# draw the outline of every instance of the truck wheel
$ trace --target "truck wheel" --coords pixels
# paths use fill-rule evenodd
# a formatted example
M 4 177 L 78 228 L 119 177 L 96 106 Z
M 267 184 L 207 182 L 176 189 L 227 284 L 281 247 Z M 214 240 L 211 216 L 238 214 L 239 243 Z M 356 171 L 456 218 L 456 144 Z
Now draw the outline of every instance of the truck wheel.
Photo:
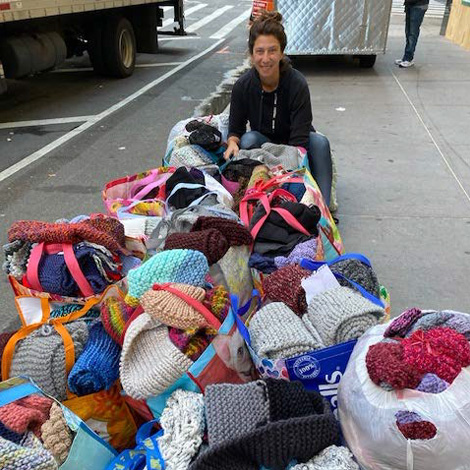
M 377 56 L 375 55 L 364 55 L 359 57 L 359 64 L 361 68 L 372 68 L 374 65 L 376 61 Z
M 90 30 L 87 38 L 88 42 L 88 46 L 87 48 L 90 59 L 95 72 L 100 75 L 106 75 L 105 66 L 103 56 L 103 51 L 102 30 L 96 23 Z
M 102 45 L 103 57 L 106 73 L 111 76 L 119 78 L 124 78 L 132 75 L 135 67 L 136 53 L 136 42 L 133 28 L 131 23 L 125 17 L 112 17 L 105 25 L 102 34 Z

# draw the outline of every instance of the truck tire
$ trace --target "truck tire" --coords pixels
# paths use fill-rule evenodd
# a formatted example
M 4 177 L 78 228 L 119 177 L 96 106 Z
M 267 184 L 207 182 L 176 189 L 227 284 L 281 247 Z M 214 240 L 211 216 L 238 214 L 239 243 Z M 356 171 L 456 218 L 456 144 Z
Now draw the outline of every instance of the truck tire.
M 88 54 L 94 70 L 97 74 L 102 75 L 106 75 L 106 71 L 103 56 L 103 49 L 102 32 L 101 28 L 98 24 L 94 24 L 90 30 L 88 34 Z
M 102 56 L 106 73 L 108 75 L 119 78 L 125 78 L 131 76 L 135 68 L 136 52 L 136 42 L 133 27 L 129 20 L 123 17 L 116 16 L 109 19 L 102 31 L 102 51 L 106 51 Z
M 359 57 L 359 64 L 361 68 L 372 68 L 375 64 L 377 56 L 375 55 L 364 55 Z

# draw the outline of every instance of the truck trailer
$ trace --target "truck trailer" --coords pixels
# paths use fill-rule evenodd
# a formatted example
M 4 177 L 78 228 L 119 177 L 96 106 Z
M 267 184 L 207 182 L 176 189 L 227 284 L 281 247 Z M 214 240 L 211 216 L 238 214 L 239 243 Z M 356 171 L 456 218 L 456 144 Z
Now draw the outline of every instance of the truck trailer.
M 175 21 L 179 25 L 174 29 L 173 34 L 184 34 L 184 21 L 183 0 L 0 0 L 0 92 L 6 90 L 6 78 L 16 79 L 52 69 L 60 65 L 66 58 L 82 54 L 87 50 L 94 70 L 99 74 L 113 77 L 124 78 L 132 75 L 135 65 L 136 53 L 156 53 L 158 49 L 157 27 L 162 25 L 163 6 L 173 7 Z

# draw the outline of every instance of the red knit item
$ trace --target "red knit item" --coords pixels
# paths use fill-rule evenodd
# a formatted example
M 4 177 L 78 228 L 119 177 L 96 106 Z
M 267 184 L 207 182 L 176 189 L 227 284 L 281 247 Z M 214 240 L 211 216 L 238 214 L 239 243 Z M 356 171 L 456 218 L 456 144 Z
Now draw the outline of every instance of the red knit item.
M 422 439 L 420 440 L 425 440 L 434 438 L 437 432 L 436 426 L 432 423 L 428 421 L 420 421 L 418 422 L 414 422 L 403 424 L 396 423 L 399 429 L 405 438 L 413 440 Z
M 210 228 L 219 230 L 225 237 L 228 241 L 230 246 L 250 245 L 253 241 L 251 234 L 248 229 L 236 221 L 220 217 L 212 217 L 202 216 L 197 219 L 190 232 L 205 230 Z
M 9 429 L 19 434 L 22 434 L 28 431 L 32 431 L 39 437 L 41 427 L 49 418 L 49 413 L 53 400 L 36 394 L 18 400 L 8 404 L 0 408 L 0 421 Z
M 13 223 L 8 232 L 8 237 L 9 241 L 20 240 L 36 243 L 69 243 L 74 244 L 82 241 L 86 241 L 104 246 L 113 252 L 122 252 L 125 246 L 125 240 L 124 227 L 119 220 L 105 216 L 101 216 L 75 223 L 53 223 L 38 221 L 21 220 Z
M 173 233 L 166 238 L 165 245 L 165 250 L 180 249 L 190 249 L 202 252 L 206 257 L 210 266 L 221 259 L 229 249 L 229 243 L 223 234 L 219 231 L 215 229 L 202 230 L 202 231 L 187 233 Z
M 429 373 L 433 373 L 442 379 L 450 383 L 458 376 L 462 368 L 470 365 L 470 345 L 465 336 L 450 328 L 445 328 L 439 327 L 426 331 L 418 330 L 409 337 L 402 341 L 404 362 L 410 366 L 416 369 L 422 374 Z
M 366 357 L 366 366 L 371 380 L 378 385 L 385 384 L 389 385 L 398 390 L 406 388 L 415 389 L 420 382 L 422 375 L 419 371 L 405 362 L 403 345 L 400 343 L 386 343 L 380 342 L 369 347 Z
M 306 312 L 307 308 L 307 304 L 305 292 L 301 285 L 302 279 L 308 277 L 311 273 L 298 265 L 292 264 L 279 269 L 270 275 L 264 278 L 263 283 L 263 290 L 267 298 L 274 302 L 283 302 L 293 311 L 300 316 Z

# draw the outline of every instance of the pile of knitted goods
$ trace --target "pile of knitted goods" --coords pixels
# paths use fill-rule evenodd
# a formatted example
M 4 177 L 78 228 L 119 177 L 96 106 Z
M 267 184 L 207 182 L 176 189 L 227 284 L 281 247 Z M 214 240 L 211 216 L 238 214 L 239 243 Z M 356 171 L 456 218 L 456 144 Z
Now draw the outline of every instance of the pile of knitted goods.
M 74 434 L 67 423 L 61 406 L 49 398 L 38 394 L 33 394 L 0 407 L 0 468 L 7 470 L 22 470 L 26 469 L 39 470 L 57 470 L 66 460 L 73 442 Z
M 307 305 L 306 294 L 301 282 L 312 273 L 296 264 L 288 264 L 264 279 L 265 304 L 251 319 L 248 326 L 252 347 L 258 356 L 273 359 L 290 358 L 307 352 L 324 348 L 358 338 L 368 329 L 379 323 L 385 314 L 384 309 L 361 295 L 349 287 L 340 286 L 314 294 Z M 357 281 L 361 282 L 372 292 L 376 293 L 378 289 L 377 278 L 370 268 L 355 260 L 349 260 L 332 269 L 341 270 Z
M 8 232 L 9 243 L 4 246 L 5 260 L 3 267 L 6 272 L 26 287 L 56 295 L 71 297 L 86 297 L 103 292 L 106 287 L 120 280 L 125 274 L 123 267 L 123 256 L 125 252 L 125 241 L 124 228 L 118 220 L 102 215 L 89 217 L 83 216 L 67 221 L 63 220 L 55 223 L 22 220 L 14 222 Z
M 340 421 L 347 442 L 365 470 L 376 468 L 390 469 L 406 469 L 412 466 L 416 469 L 466 468 L 468 457 L 464 458 L 460 450 L 470 438 L 470 427 L 467 420 L 462 420 L 470 406 L 470 315 L 453 311 L 436 311 L 413 308 L 406 311 L 386 325 L 380 325 L 368 331 L 357 343 L 340 384 L 338 395 Z M 406 440 L 414 442 L 412 446 L 406 444 Z

